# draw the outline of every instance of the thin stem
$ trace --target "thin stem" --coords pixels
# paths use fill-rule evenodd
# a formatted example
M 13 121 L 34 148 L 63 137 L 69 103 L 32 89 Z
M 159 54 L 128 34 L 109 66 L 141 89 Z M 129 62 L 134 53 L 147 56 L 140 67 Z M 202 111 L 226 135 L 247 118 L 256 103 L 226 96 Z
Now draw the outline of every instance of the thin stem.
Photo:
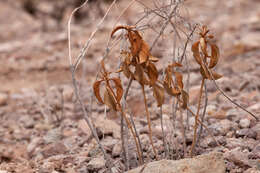
M 166 137 L 164 129 L 163 119 L 163 115 L 162 106 L 160 106 L 160 119 L 162 132 L 163 138 L 163 142 L 165 154 L 165 158 L 167 158 L 169 154 L 169 150 L 168 146 L 166 142 Z
M 141 165 L 143 164 L 143 160 L 142 159 L 140 147 L 137 140 L 137 137 L 134 131 L 133 126 L 132 126 L 130 121 L 127 117 L 124 111 L 123 110 L 121 105 L 120 102 L 117 101 L 115 94 L 110 85 L 107 85 L 107 86 L 112 94 L 113 97 L 116 102 L 116 103 L 121 114 L 121 116 L 122 114 L 124 118 L 127 124 L 127 125 L 131 132 L 134 138 L 137 149 L 139 160 L 139 164 Z
M 205 80 L 204 86 L 205 100 L 205 102 L 203 112 L 201 119 L 201 120 L 203 124 L 206 112 L 208 102 L 208 98 L 207 95 L 208 97 L 207 91 L 207 87 L 206 82 Z M 201 123 L 200 128 L 198 134 L 198 142 L 197 140 L 198 147 L 200 145 L 200 141 L 201 135 L 203 128 L 202 124 Z
M 201 83 L 200 92 L 198 103 L 197 112 L 195 118 L 195 122 L 194 131 L 193 140 L 190 152 L 190 156 L 192 157 L 193 155 L 193 151 L 196 144 L 197 131 L 198 121 L 200 108 L 202 95 L 203 89 L 205 78 L 203 78 Z
M 158 159 L 158 157 L 153 143 L 152 136 L 151 122 L 150 115 L 148 108 L 147 101 L 145 93 L 144 85 L 142 85 L 142 89 L 144 100 L 145 107 L 146 113 L 148 124 L 149 132 L 149 136 L 150 142 L 152 146 L 153 151 L 155 155 L 156 159 Z

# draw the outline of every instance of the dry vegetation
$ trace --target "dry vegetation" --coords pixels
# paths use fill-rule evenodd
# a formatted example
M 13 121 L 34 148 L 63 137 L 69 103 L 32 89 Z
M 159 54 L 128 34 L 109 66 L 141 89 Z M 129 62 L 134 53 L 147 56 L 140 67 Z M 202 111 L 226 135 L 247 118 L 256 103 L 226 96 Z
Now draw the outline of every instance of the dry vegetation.
M 259 35 L 259 25 L 260 15 L 254 6 L 254 0 L 242 2 L 244 6 L 241 10 L 248 13 L 248 20 L 240 19 L 239 3 L 219 1 L 219 5 L 232 17 L 211 12 L 216 4 L 212 2 L 166 1 L 145 1 L 133 0 L 128 2 L 116 1 L 52 1 L 45 0 L 40 2 L 25 0 L 18 3 L 0 2 L 6 10 L 18 9 L 17 15 L 21 14 L 25 24 L 19 23 L 9 30 L 7 35 L 0 36 L 4 43 L 0 45 L 0 60 L 6 65 L 0 70 L 2 83 L 7 83 L 0 87 L 0 114 L 1 118 L 0 135 L 0 169 L 12 172 L 122 172 L 155 160 L 168 159 L 176 160 L 215 151 L 223 152 L 228 172 L 242 172 L 259 169 L 260 150 L 260 125 L 258 121 L 260 106 L 259 46 L 256 42 Z M 2 22 L 5 27 L 16 22 L 15 16 L 10 15 L 10 23 Z M 246 11 L 251 7 L 251 12 Z

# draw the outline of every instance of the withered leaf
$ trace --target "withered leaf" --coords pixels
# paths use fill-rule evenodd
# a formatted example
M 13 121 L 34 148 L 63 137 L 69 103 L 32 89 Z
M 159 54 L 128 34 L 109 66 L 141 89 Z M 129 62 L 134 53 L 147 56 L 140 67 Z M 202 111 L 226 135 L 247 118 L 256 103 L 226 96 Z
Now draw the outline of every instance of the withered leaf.
M 209 45 L 211 46 L 211 54 L 209 68 L 211 68 L 215 67 L 218 62 L 220 54 L 219 52 L 219 48 L 214 44 Z
M 153 85 L 153 95 L 155 98 L 157 102 L 157 106 L 159 107 L 163 105 L 162 104 L 164 103 L 165 96 L 164 98 L 164 88 L 158 85 L 159 84 L 154 84 L 156 85 Z
M 101 81 L 97 81 L 93 84 L 93 88 L 95 96 L 100 103 L 104 104 L 104 103 L 100 95 L 100 85 L 103 80 L 99 80 Z
M 138 63 L 140 64 L 145 63 L 148 59 L 150 54 L 149 49 L 149 48 L 148 44 L 144 41 L 142 39 L 142 43 L 139 52 L 140 50 L 138 57 L 139 61 Z
M 148 67 L 147 68 L 147 73 L 150 80 L 150 84 L 152 85 L 155 84 L 156 80 L 157 82 L 158 76 L 158 72 L 156 67 L 153 63 L 149 63 Z
M 194 57 L 196 61 L 200 66 L 202 64 L 201 55 L 200 57 L 199 47 L 200 41 L 198 41 L 196 42 L 192 45 L 193 58 Z
M 175 62 L 170 65 L 172 67 L 182 67 L 182 64 L 178 63 L 179 62 Z
M 129 78 L 133 75 L 129 68 L 129 66 L 124 62 L 123 62 L 121 67 L 125 76 L 128 78 Z
M 203 38 L 200 38 L 200 43 L 201 49 L 203 53 L 206 57 L 208 57 L 207 48 L 207 44 L 205 38 L 201 37 Z
M 111 109 L 115 110 L 115 111 L 117 110 L 117 106 L 115 105 L 117 105 L 116 102 L 115 98 L 114 98 L 111 90 L 107 87 L 104 93 L 104 103 Z
M 123 95 L 123 88 L 121 82 L 122 81 L 118 78 L 112 78 L 109 80 L 111 80 L 115 83 L 116 91 L 116 98 L 118 103 L 120 103 L 120 101 Z
M 128 37 L 131 45 L 130 49 L 133 57 L 138 56 L 142 46 L 143 42 L 141 35 L 137 32 L 139 31 L 128 31 Z
M 135 80 L 136 80 L 142 85 L 148 85 L 149 83 L 149 82 L 144 73 L 143 67 L 141 65 L 137 64 L 135 68 L 134 76 Z
M 182 82 L 183 79 L 182 74 L 179 72 L 174 72 L 174 75 L 176 79 L 176 82 L 179 88 L 182 89 L 183 89 L 183 80 Z
M 160 60 L 158 58 L 151 55 L 149 57 L 149 61 L 154 62 L 158 62 Z
M 186 109 L 189 101 L 189 96 L 187 92 L 183 90 L 181 91 L 182 101 L 182 106 L 180 106 L 184 109 Z

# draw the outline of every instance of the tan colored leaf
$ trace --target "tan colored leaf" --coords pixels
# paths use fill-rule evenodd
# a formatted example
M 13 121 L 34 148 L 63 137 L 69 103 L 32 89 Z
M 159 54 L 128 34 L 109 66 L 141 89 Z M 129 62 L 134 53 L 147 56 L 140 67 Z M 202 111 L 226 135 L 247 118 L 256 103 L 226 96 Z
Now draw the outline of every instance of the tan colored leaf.
M 144 74 L 143 67 L 140 65 L 136 65 L 135 69 L 134 78 L 142 85 L 148 85 L 149 83 L 149 82 L 145 75 Z
M 142 45 L 141 43 L 140 51 L 138 55 L 139 62 L 138 63 L 140 64 L 145 63 L 148 59 L 150 55 L 149 48 L 148 44 L 144 41 L 142 39 Z
M 170 65 L 172 67 L 182 67 L 182 64 L 178 63 L 179 62 L 175 62 Z
M 192 45 L 193 58 L 194 57 L 196 61 L 200 66 L 202 64 L 201 55 L 200 57 L 199 46 L 200 42 L 198 41 L 196 42 Z
M 151 55 L 149 57 L 149 61 L 154 62 L 158 62 L 160 60 L 158 58 Z
M 143 42 L 141 35 L 137 32 L 139 31 L 128 31 L 128 37 L 131 45 L 130 49 L 133 57 L 139 56 L 138 55 L 141 49 Z
M 117 107 L 116 104 L 117 106 L 115 98 L 113 96 L 112 91 L 108 88 L 107 87 L 104 93 L 104 103 L 111 109 L 115 110 L 116 111 L 117 109 Z
M 185 109 L 186 109 L 189 101 L 189 96 L 187 92 L 183 90 L 181 91 L 182 101 L 182 108 Z
M 126 26 L 119 25 L 121 26 L 117 26 L 116 29 L 115 27 L 111 33 L 111 37 L 113 37 L 114 33 L 121 29 L 129 30 L 130 29 L 134 27 Z
M 214 44 L 209 45 L 211 46 L 211 54 L 209 68 L 211 68 L 215 67 L 218 62 L 220 54 L 219 52 L 219 48 Z
M 174 73 L 178 87 L 182 90 L 183 88 L 183 80 L 182 82 L 183 79 L 182 74 L 179 72 L 174 72 Z
M 120 101 L 123 95 L 123 88 L 121 82 L 122 81 L 118 78 L 112 78 L 109 80 L 111 80 L 115 83 L 116 91 L 116 98 L 118 103 L 120 103 Z
M 153 85 L 153 95 L 155 98 L 157 102 L 157 106 L 159 107 L 163 105 L 162 104 L 164 103 L 165 96 L 164 98 L 164 88 L 158 85 L 159 84 L 154 84 L 156 85 Z
M 201 37 L 203 38 L 200 38 L 200 43 L 201 49 L 203 53 L 206 57 L 208 57 L 207 48 L 207 46 L 205 38 Z
M 124 74 L 127 78 L 129 78 L 133 75 L 129 68 L 129 67 L 124 61 L 121 66 L 121 68 Z
M 148 67 L 147 68 L 148 73 L 147 71 L 147 73 L 150 80 L 150 84 L 152 85 L 155 84 L 156 80 L 157 82 L 158 76 L 158 72 L 156 67 L 153 63 L 149 63 Z
M 100 95 L 100 85 L 103 80 L 99 81 L 97 81 L 93 84 L 93 88 L 95 96 L 100 103 L 104 104 L 104 103 Z

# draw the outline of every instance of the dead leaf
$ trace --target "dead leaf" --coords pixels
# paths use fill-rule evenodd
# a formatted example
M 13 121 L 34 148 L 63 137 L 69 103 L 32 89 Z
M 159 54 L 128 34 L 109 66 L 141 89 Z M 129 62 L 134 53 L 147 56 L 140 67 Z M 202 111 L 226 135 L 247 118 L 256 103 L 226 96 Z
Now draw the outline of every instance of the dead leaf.
M 158 85 L 159 84 L 154 84 L 156 85 L 153 85 L 153 95 L 155 98 L 157 102 L 157 106 L 159 107 L 163 105 L 162 104 L 164 103 L 165 96 L 164 98 L 164 88 Z
M 202 64 L 201 55 L 200 57 L 199 47 L 200 41 L 198 41 L 196 42 L 192 45 L 193 58 L 194 57 L 196 61 L 200 66 Z
M 147 73 L 150 80 L 150 85 L 154 85 L 158 78 L 158 72 L 155 65 L 153 63 L 149 63 L 148 67 L 147 68 Z
M 103 80 L 99 80 L 101 81 L 97 81 L 93 84 L 93 88 L 95 96 L 100 103 L 103 104 L 104 104 L 104 103 L 100 95 L 100 85 Z
M 116 101 L 113 95 L 111 90 L 107 87 L 104 93 L 104 103 L 111 109 L 115 110 L 115 111 L 117 110 Z
M 113 78 L 109 79 L 111 80 L 115 83 L 116 91 L 117 94 L 116 95 L 117 102 L 120 103 L 120 101 L 123 95 L 123 88 L 121 82 L 122 81 L 118 78 Z
M 189 101 L 189 96 L 187 92 L 183 90 L 181 91 L 182 101 L 182 106 L 180 106 L 184 109 L 186 109 Z
M 219 52 L 219 48 L 214 44 L 209 45 L 211 46 L 211 54 L 209 68 L 211 68 L 215 67 L 218 62 L 220 54 Z

